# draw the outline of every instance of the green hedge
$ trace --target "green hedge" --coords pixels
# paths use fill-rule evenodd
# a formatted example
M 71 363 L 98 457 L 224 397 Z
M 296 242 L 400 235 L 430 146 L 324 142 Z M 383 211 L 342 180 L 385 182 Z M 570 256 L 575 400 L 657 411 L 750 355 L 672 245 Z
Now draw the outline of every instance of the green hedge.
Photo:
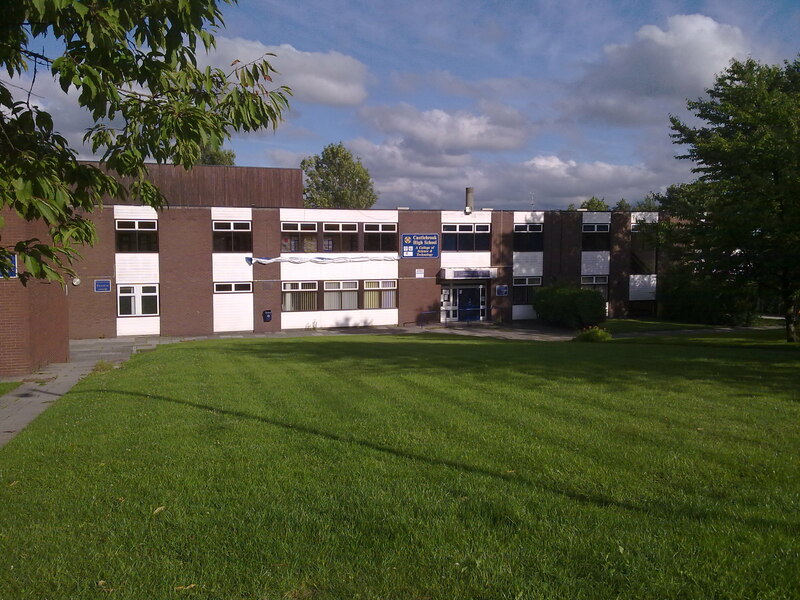
M 658 279 L 658 313 L 661 318 L 678 321 L 724 325 L 750 325 L 755 317 L 757 297 L 754 289 L 746 287 L 735 287 L 687 273 L 679 272 L 671 272 Z
M 606 304 L 602 295 L 594 290 L 582 289 L 577 287 L 549 286 L 536 291 L 533 306 L 539 318 L 549 323 L 575 329 L 580 329 L 596 325 L 604 321 L 606 317 Z

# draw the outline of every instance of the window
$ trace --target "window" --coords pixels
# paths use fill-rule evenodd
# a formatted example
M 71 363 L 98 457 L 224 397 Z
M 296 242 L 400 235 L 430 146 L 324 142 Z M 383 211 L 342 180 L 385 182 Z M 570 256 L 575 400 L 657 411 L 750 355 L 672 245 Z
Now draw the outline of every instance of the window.
M 648 234 L 637 230 L 632 230 L 631 237 L 631 257 L 630 274 L 639 275 L 652 274 L 656 273 L 656 251 Z
M 543 251 L 543 228 L 542 224 L 515 224 L 513 238 L 513 252 L 539 252 Z
M 364 252 L 398 252 L 397 224 L 391 223 L 366 223 L 363 225 L 364 231 Z
M 358 225 L 355 223 L 323 223 L 323 252 L 358 252 Z
M 118 220 L 115 225 L 116 229 L 116 252 L 121 253 L 154 253 L 158 252 L 158 232 L 156 220 Z
M 581 276 L 581 288 L 586 289 L 591 289 L 600 292 L 605 300 L 608 301 L 608 275 L 596 275 L 594 276 Z
M 442 224 L 443 237 L 443 251 L 489 251 L 491 246 L 490 224 Z
M 314 252 L 318 252 L 317 235 L 317 223 L 281 222 L 281 252 L 291 253 Z
M 304 282 L 282 282 L 282 311 L 286 312 L 309 311 L 317 310 L 317 297 L 318 283 L 315 281 L 308 281 Z
M 397 280 L 382 280 L 380 281 L 364 281 L 364 309 L 383 309 L 396 308 L 397 304 Z
M 118 286 L 118 316 L 155 316 L 159 314 L 158 284 L 138 284 L 136 285 L 122 285 Z
M 354 310 L 358 309 L 358 281 L 326 281 L 324 284 L 324 310 Z
M 532 305 L 534 296 L 535 288 L 542 285 L 542 277 L 517 277 L 513 278 L 512 295 L 512 303 L 516 305 Z
M 236 283 L 214 283 L 214 293 L 252 293 L 252 282 L 238 282 Z
M 247 221 L 213 221 L 213 252 L 252 252 L 252 231 L 251 222 Z
M 583 224 L 582 247 L 582 251 L 609 251 L 611 246 L 610 229 L 610 224 Z

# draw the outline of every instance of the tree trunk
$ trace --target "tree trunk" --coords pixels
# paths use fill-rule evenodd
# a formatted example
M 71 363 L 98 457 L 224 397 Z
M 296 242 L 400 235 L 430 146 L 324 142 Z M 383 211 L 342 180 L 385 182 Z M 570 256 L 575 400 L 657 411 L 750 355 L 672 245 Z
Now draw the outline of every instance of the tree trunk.
M 797 322 L 798 318 L 797 309 L 797 305 L 795 301 L 791 296 L 787 298 L 784 298 L 785 316 L 785 325 L 787 342 L 798 342 L 797 331 Z

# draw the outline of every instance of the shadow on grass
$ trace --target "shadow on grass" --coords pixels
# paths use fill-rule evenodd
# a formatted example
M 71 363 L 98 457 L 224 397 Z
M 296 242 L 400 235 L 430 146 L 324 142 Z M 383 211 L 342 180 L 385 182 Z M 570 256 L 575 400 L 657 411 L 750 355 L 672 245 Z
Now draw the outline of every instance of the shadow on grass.
M 719 519 L 741 523 L 756 528 L 766 527 L 780 530 L 791 535 L 800 535 L 800 523 L 787 522 L 755 517 L 744 517 L 721 512 L 712 512 L 689 506 L 680 507 L 660 502 L 650 502 L 643 506 L 605 496 L 549 486 L 513 473 L 501 472 L 444 458 L 431 457 L 363 439 L 345 436 L 300 424 L 286 423 L 272 418 L 165 396 L 120 390 L 102 389 L 84 389 L 83 392 L 119 395 L 125 397 L 138 397 L 150 401 L 155 400 L 192 408 L 220 415 L 253 421 L 299 434 L 318 437 L 333 442 L 358 446 L 376 452 L 436 467 L 446 467 L 466 473 L 488 477 L 508 483 L 551 493 L 585 505 L 601 508 L 615 508 L 645 514 L 659 518 L 682 518 L 700 521 Z
M 501 376 L 510 379 L 520 375 L 520 383 L 530 384 L 536 380 L 550 383 L 581 380 L 592 386 L 606 385 L 620 392 L 651 390 L 656 395 L 665 388 L 652 387 L 683 381 L 722 384 L 744 398 L 757 395 L 778 395 L 796 402 L 800 400 L 800 355 L 767 349 L 657 345 L 552 343 L 456 337 L 444 333 L 400 336 L 338 339 L 334 337 L 315 338 L 313 344 L 302 338 L 276 341 L 260 340 L 246 343 L 200 342 L 213 345 L 214 351 L 232 360 L 238 355 L 279 364 L 283 361 L 305 361 L 310 368 L 342 362 L 342 369 L 355 369 L 358 375 L 378 375 L 446 369 L 452 376 L 471 375 Z

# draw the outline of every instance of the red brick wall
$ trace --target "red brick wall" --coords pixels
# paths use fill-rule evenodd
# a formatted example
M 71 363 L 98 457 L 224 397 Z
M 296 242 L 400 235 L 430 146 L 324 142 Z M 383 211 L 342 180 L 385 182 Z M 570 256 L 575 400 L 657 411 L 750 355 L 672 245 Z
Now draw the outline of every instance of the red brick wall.
M 66 296 L 60 284 L 32 281 L 25 288 L 18 279 L 0 279 L 0 376 L 25 375 L 48 363 L 67 361 L 69 356 L 69 331 Z M 25 222 L 8 209 L 1 211 L 6 225 L 0 232 L 2 245 L 10 245 L 24 239 L 36 238 L 47 240 L 47 230 L 39 224 Z
M 82 283 L 78 286 L 68 285 L 67 293 L 68 297 L 69 319 L 71 336 L 75 339 L 107 338 L 116 336 L 115 237 L 114 210 L 111 205 L 90 215 L 97 230 L 97 243 L 92 247 L 84 247 L 81 251 L 82 259 L 73 266 Z M 111 281 L 111 292 L 94 292 L 94 279 L 107 279 Z
M 165 336 L 182 336 L 211 334 L 213 330 L 212 234 L 211 210 L 207 208 L 172 207 L 159 213 L 159 258 L 161 334 Z
M 440 258 L 404 258 L 400 257 L 398 269 L 399 278 L 398 287 L 398 320 L 400 325 L 407 323 L 416 323 L 421 319 L 428 322 L 439 320 L 438 312 L 434 314 L 421 314 L 431 311 L 438 311 L 440 306 L 441 290 L 437 277 L 441 267 Z M 402 234 L 437 233 L 440 237 L 440 254 L 441 252 L 441 217 L 439 211 L 411 211 L 401 210 L 398 214 L 399 223 L 400 245 L 402 245 Z M 416 278 L 416 269 L 424 269 L 424 278 Z
M 513 225 L 514 215 L 512 211 L 495 211 L 492 215 L 492 252 L 491 265 L 497 267 L 498 278 L 491 282 L 489 293 L 489 303 L 491 307 L 491 321 L 509 322 L 512 320 L 512 303 L 511 288 L 513 281 Z M 496 296 L 496 285 L 508 285 L 508 296 Z
M 254 309 L 254 332 L 274 332 L 280 330 L 281 287 L 280 282 L 280 262 L 269 265 L 253 265 Z M 280 255 L 281 242 L 279 209 L 253 209 L 253 257 L 276 257 Z M 272 310 L 272 321 L 268 323 L 264 322 L 262 314 L 264 310 Z

